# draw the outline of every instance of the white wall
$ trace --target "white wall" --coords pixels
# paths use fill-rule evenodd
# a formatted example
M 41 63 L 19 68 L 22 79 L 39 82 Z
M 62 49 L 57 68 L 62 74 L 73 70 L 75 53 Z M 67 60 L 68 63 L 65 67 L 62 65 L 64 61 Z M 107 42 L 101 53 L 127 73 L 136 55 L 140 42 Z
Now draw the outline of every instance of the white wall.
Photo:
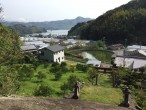
M 63 50 L 61 51 L 60 51 L 56 53 L 54 53 L 54 62 L 56 62 L 60 63 L 64 61 L 64 50 Z M 60 58 L 60 62 L 59 60 Z
M 54 53 L 55 52 L 49 51 L 47 48 L 46 50 L 44 49 L 41 51 L 44 52 L 44 55 L 40 55 L 40 57 L 39 58 L 43 60 L 45 60 L 49 62 L 56 62 L 60 63 L 64 61 L 64 50 Z M 60 62 L 59 60 L 60 58 Z

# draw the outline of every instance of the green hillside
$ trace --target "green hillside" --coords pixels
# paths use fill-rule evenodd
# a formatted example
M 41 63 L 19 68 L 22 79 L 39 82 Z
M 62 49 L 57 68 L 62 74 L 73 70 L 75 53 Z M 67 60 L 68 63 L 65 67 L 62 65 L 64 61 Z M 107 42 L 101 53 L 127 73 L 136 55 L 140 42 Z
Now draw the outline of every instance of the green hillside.
M 132 1 L 113 10 L 111 10 L 100 16 L 96 19 L 90 22 L 84 23 L 81 25 L 78 24 L 70 30 L 68 35 L 80 35 L 80 38 L 83 39 L 100 40 L 104 38 L 105 38 L 106 42 L 106 43 L 110 44 L 117 43 L 121 43 L 126 44 L 124 43 L 131 44 L 138 44 L 141 42 L 142 44 L 146 44 L 146 5 L 146 1 L 144 0 L 132 0 Z
M 17 24 L 13 26 L 10 27 L 16 32 L 16 33 L 20 35 L 21 34 L 26 34 L 39 33 L 46 32 L 47 30 L 45 28 L 33 26 L 26 26 L 21 24 Z

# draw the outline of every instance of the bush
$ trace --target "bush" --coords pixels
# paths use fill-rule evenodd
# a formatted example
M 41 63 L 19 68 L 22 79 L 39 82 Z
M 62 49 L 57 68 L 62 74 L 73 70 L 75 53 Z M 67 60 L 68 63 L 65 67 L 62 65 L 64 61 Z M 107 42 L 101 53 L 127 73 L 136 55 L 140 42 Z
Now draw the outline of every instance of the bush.
M 77 64 L 76 67 L 76 69 L 81 71 L 86 72 L 88 70 L 88 66 L 87 65 Z
M 60 70 L 54 74 L 55 76 L 55 80 L 59 80 L 62 76 L 62 71 Z
M 49 87 L 46 85 L 42 85 L 44 84 L 40 85 L 38 89 L 35 90 L 34 95 L 37 96 L 51 96 L 53 94 L 54 90 L 50 87 Z
M 70 75 L 70 77 L 68 79 L 68 87 L 71 91 L 72 90 L 75 82 L 78 81 L 80 82 L 81 80 L 78 76 L 74 75 Z
M 59 63 L 57 62 L 53 62 L 52 65 L 52 67 L 55 67 L 59 65 Z
M 46 78 L 46 75 L 40 71 L 39 70 L 37 77 L 40 81 L 41 80 L 44 78 Z
M 67 66 L 66 62 L 61 62 L 61 65 L 59 66 L 63 67 Z

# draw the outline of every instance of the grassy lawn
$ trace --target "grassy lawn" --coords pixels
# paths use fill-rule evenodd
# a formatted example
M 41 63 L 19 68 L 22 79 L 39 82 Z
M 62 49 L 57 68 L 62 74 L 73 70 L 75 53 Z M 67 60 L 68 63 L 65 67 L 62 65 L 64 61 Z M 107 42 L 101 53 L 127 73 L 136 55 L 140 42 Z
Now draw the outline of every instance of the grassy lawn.
M 94 86 L 84 86 L 81 91 L 80 94 L 81 101 L 82 100 L 86 100 L 96 102 L 108 104 L 118 105 L 119 104 L 123 101 L 122 91 L 120 89 L 114 88 L 109 88 Z

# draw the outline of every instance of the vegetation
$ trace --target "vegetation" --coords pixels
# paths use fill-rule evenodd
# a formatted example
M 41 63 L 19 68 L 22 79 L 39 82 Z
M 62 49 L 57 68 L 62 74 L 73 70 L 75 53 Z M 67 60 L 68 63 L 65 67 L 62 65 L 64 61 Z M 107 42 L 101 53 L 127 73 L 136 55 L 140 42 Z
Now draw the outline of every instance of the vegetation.
M 44 28 L 47 30 L 54 30 L 65 29 L 69 29 L 78 23 L 83 22 L 85 22 L 91 20 L 90 18 L 76 17 L 78 18 L 72 19 L 68 19 L 55 21 L 43 22 L 30 22 L 26 23 L 22 22 L 6 22 L 6 25 L 11 26 L 19 24 L 29 27 L 30 26 L 31 27 L 32 26 Z
M 79 35 L 81 39 L 102 40 L 101 39 L 105 38 L 107 44 L 119 43 L 126 44 L 138 43 L 139 45 L 140 41 L 142 44 L 146 44 L 145 39 L 146 34 L 145 30 L 146 22 L 146 4 L 145 0 L 133 0 L 127 4 L 113 10 L 107 12 L 96 19 L 90 22 L 86 23 L 78 24 L 69 31 L 69 35 Z
M 109 104 L 117 105 L 123 101 L 122 91 L 121 90 L 116 88 L 117 89 L 113 88 L 98 87 L 92 86 L 86 86 L 82 89 L 80 97 L 82 98 L 80 99 L 91 101 L 102 103 Z
M 16 33 L 20 35 L 23 34 L 27 34 L 40 33 L 48 31 L 45 29 L 45 28 L 33 26 L 26 26 L 21 24 L 17 24 L 13 26 L 10 27 L 16 32 Z

